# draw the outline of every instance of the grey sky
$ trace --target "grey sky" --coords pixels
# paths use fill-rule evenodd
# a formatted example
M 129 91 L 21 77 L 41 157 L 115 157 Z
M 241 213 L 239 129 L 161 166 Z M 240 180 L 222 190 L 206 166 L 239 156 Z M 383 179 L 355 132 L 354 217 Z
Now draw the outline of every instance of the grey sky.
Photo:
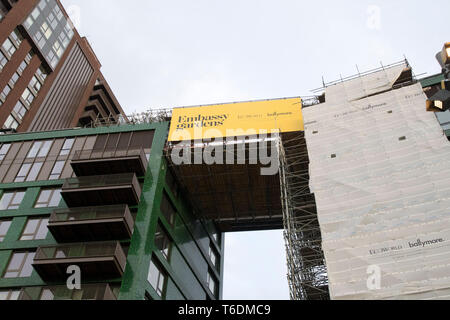
M 123 107 L 129 113 L 149 108 L 170 107 L 284 97 L 311 95 L 310 90 L 321 86 L 323 75 L 327 82 L 356 72 L 356 64 L 361 71 L 402 60 L 405 54 L 417 74 L 439 72 L 439 66 L 433 56 L 450 38 L 447 33 L 450 4 L 449 0 L 417 1 L 407 0 L 385 1 L 371 1 L 229 0 L 154 1 L 146 0 L 61 0 L 73 15 L 81 34 L 87 36 L 103 66 L 103 72 Z M 224 298 L 288 299 L 288 292 L 285 274 L 284 247 L 281 232 L 227 235 L 225 285 Z

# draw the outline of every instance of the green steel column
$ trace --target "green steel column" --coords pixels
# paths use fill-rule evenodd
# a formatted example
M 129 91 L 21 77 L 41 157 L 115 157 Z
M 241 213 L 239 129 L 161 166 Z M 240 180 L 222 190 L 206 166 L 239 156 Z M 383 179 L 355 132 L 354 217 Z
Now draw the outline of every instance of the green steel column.
M 160 201 L 160 190 L 164 185 L 164 172 L 163 168 L 164 164 L 163 157 L 164 148 L 168 131 L 168 123 L 157 123 L 148 168 L 145 178 L 140 202 L 136 219 L 134 231 L 128 254 L 127 263 L 119 295 L 119 300 L 143 300 L 145 293 L 145 289 L 151 285 L 147 282 L 148 271 L 153 249 L 153 237 L 156 231 Z

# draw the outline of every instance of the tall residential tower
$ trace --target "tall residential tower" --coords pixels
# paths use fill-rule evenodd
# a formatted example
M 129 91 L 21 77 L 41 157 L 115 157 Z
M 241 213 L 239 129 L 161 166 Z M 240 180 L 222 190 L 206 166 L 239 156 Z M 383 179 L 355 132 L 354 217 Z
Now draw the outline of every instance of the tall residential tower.
M 100 118 L 116 118 L 124 112 L 100 71 L 101 65 L 86 38 L 81 38 L 61 4 L 59 0 L 32 0 L 22 1 L 0 0 L 0 128 L 3 132 L 14 131 L 20 132 L 52 130 L 84 126 Z

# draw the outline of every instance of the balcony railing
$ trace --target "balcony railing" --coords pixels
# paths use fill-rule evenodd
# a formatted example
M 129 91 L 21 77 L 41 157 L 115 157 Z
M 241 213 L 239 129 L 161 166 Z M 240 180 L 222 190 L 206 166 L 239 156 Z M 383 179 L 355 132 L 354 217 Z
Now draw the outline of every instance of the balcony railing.
M 82 284 L 80 290 L 71 290 L 66 287 L 68 286 L 54 286 L 32 287 L 23 288 L 18 300 L 115 300 L 117 299 L 112 290 L 108 284 Z
M 134 173 L 126 173 L 124 174 L 117 174 L 94 176 L 80 177 L 67 179 L 63 185 L 61 194 L 69 207 L 93 206 L 104 205 L 114 205 L 119 204 L 138 205 L 141 192 L 141 188 L 138 179 Z
M 143 148 L 141 147 L 130 147 L 126 148 L 116 148 L 98 149 L 77 151 L 72 159 L 72 166 L 77 177 L 98 174 L 112 174 L 133 172 L 140 176 L 144 175 L 148 164 L 147 158 Z
M 80 268 L 83 279 L 93 279 L 104 278 L 108 279 L 121 277 L 124 271 L 126 262 L 126 256 L 119 242 L 103 242 L 101 243 L 87 243 L 39 247 L 34 258 L 33 266 L 44 281 L 59 281 L 67 279 L 67 268 L 72 265 L 76 265 Z
M 120 186 L 129 184 L 135 182 L 139 186 L 137 179 L 134 173 L 124 173 L 126 174 L 103 175 L 92 176 L 72 178 L 66 179 L 62 189 L 64 190 L 73 189 L 92 188 L 107 187 Z
M 59 242 L 73 242 L 92 241 L 119 240 L 130 239 L 132 235 L 134 226 L 134 220 L 127 205 L 114 205 L 110 206 L 84 207 L 77 208 L 59 209 L 54 211 L 51 216 L 49 222 L 48 227 L 55 239 Z

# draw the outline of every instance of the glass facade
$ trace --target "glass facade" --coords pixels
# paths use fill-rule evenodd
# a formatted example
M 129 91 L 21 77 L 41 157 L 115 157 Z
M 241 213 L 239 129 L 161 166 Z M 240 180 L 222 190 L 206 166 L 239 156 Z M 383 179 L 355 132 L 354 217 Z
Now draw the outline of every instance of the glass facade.
M 55 69 L 74 35 L 74 28 L 71 22 L 63 14 L 61 9 L 55 0 L 41 0 L 37 6 L 27 18 L 23 24 L 25 28 L 31 36 L 36 46 L 40 49 L 46 60 L 53 70 Z
M 156 299 L 215 299 L 220 297 L 221 283 L 220 265 L 222 250 L 214 235 L 218 233 L 213 224 L 198 220 L 193 213 L 174 179 L 170 174 L 162 154 L 168 129 L 167 123 L 91 129 L 83 129 L 10 135 L 0 136 L 0 299 L 67 299 L 102 299 L 110 293 L 109 298 L 122 299 Z M 145 175 L 137 177 L 143 189 L 141 198 L 152 199 L 137 205 L 128 205 L 130 215 L 112 215 L 92 216 L 92 210 L 109 208 L 105 206 L 69 208 L 61 189 L 66 181 L 76 177 L 71 165 L 71 160 L 77 152 L 110 152 L 114 155 L 128 157 L 119 150 L 140 147 L 150 156 Z M 66 234 L 83 234 L 89 241 L 72 241 L 70 255 L 82 258 L 89 252 L 90 259 L 95 259 L 105 250 L 94 246 L 81 250 L 86 243 L 99 243 L 103 241 L 119 241 L 118 238 L 95 239 L 104 230 L 103 223 L 117 223 L 121 219 L 132 219 L 125 225 L 142 232 L 134 232 L 120 239 L 120 246 L 126 257 L 122 276 L 118 278 L 93 278 L 89 282 L 93 290 L 82 284 L 83 289 L 72 296 L 69 292 L 63 292 L 64 283 L 58 280 L 46 282 L 38 268 L 31 266 L 33 262 L 52 264 L 56 256 L 51 255 L 45 259 L 35 258 L 50 247 L 58 249 L 58 257 L 65 255 L 64 242 L 58 242 L 54 228 L 59 225 Z M 53 211 L 74 210 L 78 215 L 52 221 Z M 83 158 L 82 161 L 95 163 L 98 159 Z M 137 273 L 133 270 L 143 270 Z
M 12 112 L 5 122 L 3 126 L 4 129 L 16 129 L 19 127 L 30 108 L 33 102 L 38 95 L 43 85 L 47 75 L 47 73 L 41 65 L 32 77 L 28 85 L 17 102 Z M 29 64 L 34 54 L 33 50 L 31 50 L 20 64 L 8 83 L 0 94 L 0 105 L 5 102 L 9 94 L 14 88 L 16 84 Z M 18 47 L 22 41 L 19 30 L 15 30 L 8 39 L 16 39 L 9 42 L 14 43 L 13 48 Z M 8 61 L 3 53 L 0 52 L 0 66 Z
M 435 113 L 437 118 L 443 129 L 444 130 L 449 130 L 450 128 L 450 110 L 449 110 L 445 112 L 439 112 Z

